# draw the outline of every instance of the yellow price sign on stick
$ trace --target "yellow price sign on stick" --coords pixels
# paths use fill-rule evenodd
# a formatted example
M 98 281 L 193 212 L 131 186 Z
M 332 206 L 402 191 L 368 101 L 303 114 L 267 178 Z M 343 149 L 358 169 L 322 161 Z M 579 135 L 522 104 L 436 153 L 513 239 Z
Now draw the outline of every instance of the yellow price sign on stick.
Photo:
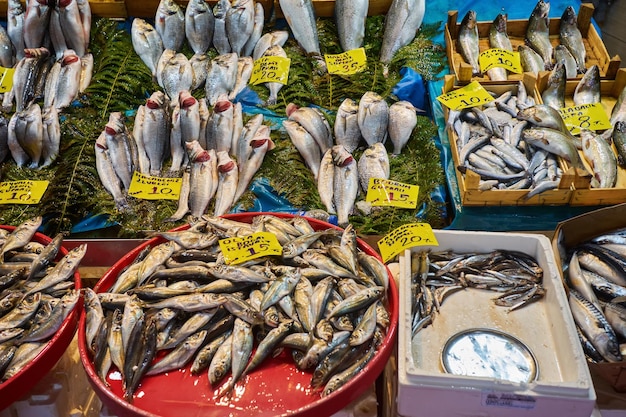
M 182 178 L 168 178 L 149 176 L 135 171 L 132 178 L 130 186 L 128 191 L 128 195 L 138 199 L 153 200 L 178 200 L 182 183 Z
M 266 56 L 258 59 L 254 62 L 252 74 L 250 80 L 250 84 L 255 85 L 270 82 L 276 82 L 284 85 L 287 84 L 290 67 L 290 59 L 288 58 L 277 56 Z
M 0 67 L 0 93 L 8 92 L 12 89 L 13 83 L 13 76 L 16 68 L 10 68 Z
M 411 223 L 400 226 L 389 233 L 379 240 L 377 244 L 382 258 L 385 263 L 389 261 L 406 249 L 417 246 L 437 246 L 438 243 L 430 225 L 427 223 Z
M 20 204 L 31 205 L 38 204 L 46 191 L 50 181 L 40 181 L 22 180 L 20 181 L 16 181 L 0 182 L 0 204 Z
M 467 108 L 474 107 L 489 103 L 494 100 L 493 96 L 477 81 L 474 81 L 463 87 L 438 96 L 437 100 L 447 107 L 453 110 L 459 110 Z
M 569 131 L 573 134 L 579 134 L 582 129 L 596 131 L 610 129 L 612 126 L 608 116 L 601 103 L 593 103 L 591 104 L 585 104 L 563 108 L 559 110 L 560 113 Z
M 366 197 L 366 201 L 371 203 L 374 206 L 391 206 L 401 208 L 413 209 L 417 207 L 417 203 L 419 190 L 419 186 L 415 185 L 405 184 L 400 182 L 378 178 L 370 178 Z
M 240 264 L 244 262 L 266 256 L 277 255 L 282 255 L 282 247 L 274 234 L 267 232 L 257 232 L 247 236 L 230 238 L 219 240 L 218 242 L 223 254 L 226 264 L 233 265 Z
M 508 51 L 508 50 L 497 48 L 493 48 L 482 52 L 479 56 L 479 63 L 481 71 L 485 72 L 492 68 L 497 67 L 504 68 L 514 73 L 523 74 L 523 69 L 521 65 L 520 55 L 519 52 Z
M 359 48 L 357 49 L 350 50 L 340 54 L 325 54 L 324 57 L 328 70 L 328 74 L 345 75 L 352 75 L 363 71 L 366 67 L 367 59 L 364 48 Z

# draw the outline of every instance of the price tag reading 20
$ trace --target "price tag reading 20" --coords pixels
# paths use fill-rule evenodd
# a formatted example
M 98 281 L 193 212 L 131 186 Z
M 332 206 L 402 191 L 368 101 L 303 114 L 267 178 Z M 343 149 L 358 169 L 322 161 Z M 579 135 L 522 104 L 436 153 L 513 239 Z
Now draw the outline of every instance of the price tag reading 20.
M 128 195 L 136 198 L 148 200 L 178 200 L 182 183 L 182 178 L 168 178 L 148 176 L 135 171 L 128 191 Z
M 267 232 L 258 232 L 247 236 L 223 239 L 218 242 L 223 254 L 224 258 L 226 264 L 233 265 L 239 264 L 246 261 L 256 259 L 261 257 L 282 254 L 282 247 L 274 234 Z
M 467 108 L 474 107 L 489 103 L 495 99 L 490 94 L 478 81 L 473 81 L 464 87 L 451 91 L 438 97 L 436 99 L 451 110 L 461 110 Z
M 254 63 L 253 70 L 251 75 L 250 84 L 255 85 L 268 82 L 276 82 L 284 85 L 287 84 L 290 66 L 290 59 L 288 58 L 277 56 L 268 56 L 257 59 Z
M 427 223 L 411 223 L 400 226 L 389 233 L 379 240 L 377 244 L 382 258 L 385 263 L 389 261 L 406 249 L 417 246 L 437 246 L 438 243 L 430 225 Z

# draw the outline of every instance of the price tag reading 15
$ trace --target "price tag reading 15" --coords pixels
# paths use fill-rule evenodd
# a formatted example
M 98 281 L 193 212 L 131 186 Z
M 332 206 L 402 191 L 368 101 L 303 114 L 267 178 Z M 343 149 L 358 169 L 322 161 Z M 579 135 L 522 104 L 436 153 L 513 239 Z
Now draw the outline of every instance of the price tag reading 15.
M 406 184 L 395 181 L 378 178 L 370 178 L 366 197 L 366 201 L 371 203 L 374 206 L 388 206 L 411 209 L 416 208 L 417 204 L 419 190 L 419 186 L 415 185 Z
M 437 246 L 438 243 L 430 225 L 427 223 L 411 223 L 400 226 L 389 233 L 379 240 L 377 244 L 382 258 L 385 263 L 389 261 L 406 249 L 417 246 Z
M 459 110 L 467 108 L 474 107 L 489 103 L 495 99 L 490 94 L 478 81 L 473 81 L 464 87 L 451 91 L 441 95 L 436 99 L 451 110 Z
M 247 236 L 230 238 L 219 240 L 218 242 L 223 254 L 226 264 L 230 265 L 234 265 L 265 256 L 278 255 L 282 255 L 282 247 L 274 234 L 267 232 L 258 232 Z
M 288 58 L 277 56 L 267 56 L 257 59 L 254 63 L 253 70 L 251 75 L 250 84 L 255 85 L 268 82 L 276 82 L 284 85 L 287 84 L 290 66 L 290 59 Z
M 150 200 L 178 200 L 182 183 L 182 178 L 167 178 L 148 176 L 135 171 L 132 178 L 130 186 L 128 191 L 128 195 L 136 198 Z

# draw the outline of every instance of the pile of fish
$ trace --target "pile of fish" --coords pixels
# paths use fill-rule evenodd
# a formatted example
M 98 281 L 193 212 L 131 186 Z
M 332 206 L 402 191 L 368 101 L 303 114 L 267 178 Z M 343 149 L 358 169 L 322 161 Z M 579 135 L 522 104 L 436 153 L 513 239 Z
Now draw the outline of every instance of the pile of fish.
M 519 44 L 517 50 L 520 54 L 521 65 L 524 71 L 536 74 L 541 71 L 552 70 L 555 64 L 561 63 L 564 68 L 565 78 L 576 78 L 578 73 L 586 73 L 586 51 L 582 36 L 577 23 L 577 16 L 572 6 L 566 7 L 561 18 L 559 28 L 559 44 L 555 47 L 551 42 L 549 30 L 549 17 L 550 3 L 539 0 L 529 17 L 525 40 L 525 44 Z M 479 63 L 479 37 L 476 12 L 471 10 L 466 13 L 459 27 L 459 33 L 457 41 L 457 48 L 465 62 L 472 66 L 473 75 L 481 75 Z M 513 51 L 513 47 L 507 33 L 507 16 L 499 13 L 492 23 L 489 34 L 489 47 Z M 502 68 L 495 68 L 486 73 L 491 81 L 500 81 L 507 80 L 507 71 Z
M 519 81 L 516 95 L 511 90 L 502 94 L 493 101 L 481 108 L 475 107 L 458 111 L 450 111 L 448 118 L 448 125 L 456 134 L 456 143 L 458 155 L 458 169 L 465 174 L 468 170 L 477 173 L 481 178 L 479 190 L 514 190 L 529 189 L 526 199 L 545 191 L 558 188 L 562 174 L 558 161 L 559 156 L 574 167 L 581 170 L 582 174 L 586 173 L 577 150 L 575 138 L 571 135 L 558 111 L 544 104 L 536 104 L 533 98 L 528 96 L 523 83 Z
M 624 346 L 626 339 L 626 309 L 623 304 L 626 296 L 626 232 L 623 228 L 594 237 L 577 245 L 568 251 L 568 260 L 564 264 L 567 281 L 569 302 L 573 317 L 579 331 L 579 338 L 588 359 L 593 362 L 620 362 L 626 353 Z
M 315 231 L 304 217 L 284 219 L 270 215 L 260 215 L 245 223 L 219 217 L 205 216 L 186 231 L 157 233 L 166 241 L 146 249 L 121 273 L 106 293 L 85 292 L 86 344 L 92 353 L 95 370 L 104 383 L 114 366 L 122 375 L 125 397 L 130 403 L 143 378 L 188 367 L 193 375 L 206 371 L 211 388 L 216 390 L 230 370 L 232 375 L 219 389 L 218 397 L 229 395 L 238 382 L 245 383 L 245 377 L 265 359 L 285 348 L 290 348 L 297 367 L 312 373 L 312 387 L 324 387 L 321 395 L 328 395 L 356 376 L 374 356 L 389 326 L 385 297 L 389 279 L 385 265 L 376 258 L 358 249 L 355 231 L 351 226 L 342 231 L 334 229 Z M 249 235 L 258 231 L 272 232 L 282 246 L 282 255 L 259 258 L 239 265 L 226 264 L 218 243 L 219 239 Z
M 56 159 L 60 144 L 60 129 L 58 112 L 67 107 L 89 85 L 93 69 L 93 56 L 87 52 L 91 25 L 91 13 L 88 1 L 84 0 L 53 2 L 28 0 L 26 12 L 18 0 L 10 0 L 8 4 L 7 30 L 0 28 L 0 49 L 4 53 L 0 58 L 0 66 L 14 68 L 12 89 L 3 95 L 3 111 L 10 112 L 15 101 L 15 111 L 8 124 L 8 134 L 5 134 L 6 120 L 0 121 L 0 162 L 10 153 L 17 165 L 33 168 L 48 166 Z
M 453 293 L 466 288 L 480 289 L 502 293 L 493 300 L 497 306 L 509 307 L 513 311 L 539 300 L 545 295 L 545 289 L 542 285 L 543 271 L 541 267 L 533 257 L 522 252 L 501 250 L 485 253 L 459 253 L 449 250 L 440 252 L 418 251 L 411 253 L 412 334 L 414 335 L 422 329 L 432 324 L 444 300 Z
M 31 240 L 41 223 L 41 216 L 21 223 L 12 232 L 0 228 L 0 384 L 8 381 L 34 359 L 45 347 L 80 300 L 80 291 L 74 288 L 74 273 L 78 267 L 86 251 L 86 245 L 82 245 L 70 251 L 57 262 L 56 259 L 61 247 L 63 237 L 60 233 L 46 245 Z
M 365 93 L 358 104 L 352 99 L 345 99 L 340 106 L 332 130 L 322 111 L 313 107 L 299 107 L 291 103 L 287 107 L 288 119 L 282 123 L 292 142 L 301 155 L 317 182 L 320 196 L 329 213 L 338 215 L 339 225 L 348 224 L 348 215 L 352 212 L 360 189 L 366 193 L 370 177 L 389 179 L 389 157 L 384 144 L 389 136 L 393 145 L 393 155 L 399 154 L 410 138 L 417 123 L 416 108 L 408 101 L 398 101 L 390 106 L 379 94 L 370 91 Z M 368 146 L 357 163 L 352 154 L 364 140 Z
M 138 109 L 132 133 L 126 127 L 123 115 L 119 112 L 110 113 L 108 122 L 95 143 L 96 165 L 102 184 L 113 197 L 118 209 L 122 211 L 128 208 L 127 194 L 134 171 L 153 176 L 163 176 L 166 161 L 171 160 L 168 176 L 177 176 L 183 171 L 183 180 L 178 209 L 167 221 L 178 221 L 189 212 L 196 218 L 206 213 L 211 200 L 216 197 L 214 215 L 225 214 L 246 190 L 262 163 L 266 152 L 275 146 L 270 138 L 270 127 L 263 124 L 263 115 L 255 115 L 244 126 L 241 105 L 230 102 L 224 93 L 210 112 L 205 99 L 196 100 L 187 90 L 183 90 L 173 107 L 163 92 L 156 92 Z

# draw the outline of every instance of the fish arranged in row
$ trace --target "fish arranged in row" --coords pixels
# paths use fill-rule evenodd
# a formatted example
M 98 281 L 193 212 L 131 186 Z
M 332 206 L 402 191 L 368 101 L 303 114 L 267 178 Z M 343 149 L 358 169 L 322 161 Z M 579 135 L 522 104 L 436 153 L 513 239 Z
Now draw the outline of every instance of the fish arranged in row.
M 582 36 L 578 25 L 576 12 L 572 6 L 566 7 L 560 19 L 559 32 L 559 44 L 554 46 L 551 40 L 549 19 L 550 3 L 543 0 L 539 0 L 529 17 L 525 35 L 525 43 L 517 46 L 523 71 L 537 74 L 541 71 L 553 69 L 555 65 L 560 64 L 564 66 L 564 78 L 574 78 L 587 71 L 587 64 L 586 51 Z M 482 74 L 479 62 L 480 49 L 477 16 L 476 11 L 470 9 L 464 16 L 460 24 L 456 47 L 464 61 L 472 67 L 472 73 L 477 76 Z M 489 47 L 513 51 L 513 47 L 507 33 L 507 19 L 505 14 L 499 13 L 491 24 L 489 34 Z M 485 73 L 491 81 L 504 81 L 508 78 L 506 69 L 495 67 Z
M 7 128 L 7 143 L 11 156 L 18 167 L 39 168 L 47 167 L 55 161 L 58 155 L 61 139 L 60 123 L 57 110 L 52 106 L 42 110 L 38 103 L 31 103 L 28 107 L 12 115 Z
M 509 311 L 517 310 L 542 299 L 546 291 L 542 284 L 543 270 L 535 258 L 525 253 L 504 250 L 482 253 L 457 253 L 450 250 L 440 252 L 418 251 L 411 253 L 411 296 L 412 334 L 414 335 L 422 329 L 433 324 L 441 306 L 446 298 L 455 292 L 468 288 L 492 291 L 500 294 L 492 300 L 497 306 L 509 307 Z
M 60 234 L 45 245 L 32 239 L 42 221 L 41 216 L 28 220 L 19 225 L 11 232 L 5 229 L 0 229 L 0 339 L 0 385 L 7 383 L 38 355 L 45 348 L 74 308 L 80 301 L 80 291 L 74 288 L 74 274 L 86 252 L 86 244 L 76 247 L 57 261 L 64 235 Z
M 581 343 L 589 361 L 596 362 L 618 362 L 623 360 L 623 351 L 620 347 L 626 339 L 626 309 L 623 304 L 626 293 L 626 277 L 624 273 L 626 264 L 626 241 L 624 229 L 618 229 L 595 236 L 570 248 L 564 263 L 564 272 L 568 289 L 570 307 L 579 332 Z
M 195 375 L 206 372 L 213 397 L 228 399 L 237 394 L 235 388 L 246 383 L 246 376 L 255 371 L 265 359 L 286 348 L 290 351 L 298 368 L 311 374 L 311 384 L 323 396 L 338 390 L 373 358 L 389 327 L 389 317 L 385 298 L 389 277 L 384 263 L 358 249 L 355 230 L 350 225 L 344 230 L 314 230 L 304 217 L 285 219 L 270 215 L 260 215 L 245 223 L 214 216 L 204 216 L 187 230 L 158 233 L 162 240 L 144 252 L 120 273 L 107 292 L 97 294 L 87 289 L 85 293 L 85 343 L 91 354 L 95 370 L 106 385 L 113 371 L 121 372 L 125 400 L 131 402 L 144 377 L 167 372 L 188 371 Z M 272 232 L 282 245 L 282 255 L 262 258 L 237 265 L 225 264 L 217 239 L 248 235 L 259 231 Z
M 481 177 L 479 188 L 483 190 L 498 189 L 529 189 L 526 199 L 559 186 L 562 170 L 558 162 L 559 157 L 570 163 L 572 167 L 582 170 L 578 174 L 587 175 L 577 150 L 575 138 L 568 131 L 558 111 L 544 104 L 536 104 L 533 98 L 528 96 L 523 83 L 519 82 L 516 95 L 511 91 L 505 92 L 486 106 L 450 112 L 447 123 L 456 134 L 456 143 L 458 155 L 458 169 L 464 174 L 468 171 L 473 171 Z

